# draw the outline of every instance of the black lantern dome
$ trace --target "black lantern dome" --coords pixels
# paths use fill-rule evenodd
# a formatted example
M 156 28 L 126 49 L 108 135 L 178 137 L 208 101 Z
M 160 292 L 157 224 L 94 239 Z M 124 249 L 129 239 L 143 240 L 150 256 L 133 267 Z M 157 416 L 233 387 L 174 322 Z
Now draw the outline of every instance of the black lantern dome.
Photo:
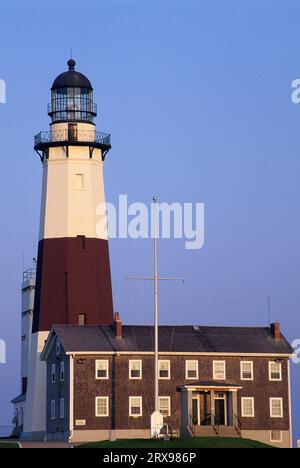
M 87 77 L 75 70 L 76 62 L 72 58 L 67 62 L 69 70 L 59 75 L 54 81 L 51 90 L 51 104 L 49 104 L 48 113 L 52 120 L 52 123 L 63 122 L 80 122 L 93 123 L 94 118 L 97 114 L 97 110 L 96 106 L 93 102 L 93 89 L 91 83 Z

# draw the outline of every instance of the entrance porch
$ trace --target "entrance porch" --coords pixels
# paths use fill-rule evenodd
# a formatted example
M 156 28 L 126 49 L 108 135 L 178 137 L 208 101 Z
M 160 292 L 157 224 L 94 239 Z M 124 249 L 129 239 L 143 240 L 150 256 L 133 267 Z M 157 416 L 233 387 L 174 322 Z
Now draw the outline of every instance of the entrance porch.
M 199 436 L 211 436 L 236 437 L 241 435 L 241 424 L 238 417 L 238 411 L 237 396 L 238 392 L 242 387 L 235 385 L 229 385 L 216 382 L 196 382 L 181 387 L 181 409 L 182 435 Z

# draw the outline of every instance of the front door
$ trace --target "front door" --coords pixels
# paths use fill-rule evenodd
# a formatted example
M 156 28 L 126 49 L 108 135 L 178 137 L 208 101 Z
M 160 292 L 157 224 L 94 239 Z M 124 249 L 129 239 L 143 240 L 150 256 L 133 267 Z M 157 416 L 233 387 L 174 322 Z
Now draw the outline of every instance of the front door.
M 217 424 L 222 425 L 227 425 L 226 399 L 226 395 L 224 394 L 220 394 L 215 396 L 215 412 L 216 420 Z
M 210 393 L 206 392 L 201 392 L 200 395 L 200 404 L 201 424 L 204 426 L 211 425 L 211 397 Z

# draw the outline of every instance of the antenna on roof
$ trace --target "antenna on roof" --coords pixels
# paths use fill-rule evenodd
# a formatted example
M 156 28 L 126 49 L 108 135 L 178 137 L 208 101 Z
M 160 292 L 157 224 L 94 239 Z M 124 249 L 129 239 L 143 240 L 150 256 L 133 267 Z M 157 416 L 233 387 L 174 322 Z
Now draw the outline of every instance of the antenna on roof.
M 269 296 L 268 298 L 267 296 L 267 300 L 266 298 L 268 305 L 268 323 L 270 326 L 271 322 L 271 296 Z

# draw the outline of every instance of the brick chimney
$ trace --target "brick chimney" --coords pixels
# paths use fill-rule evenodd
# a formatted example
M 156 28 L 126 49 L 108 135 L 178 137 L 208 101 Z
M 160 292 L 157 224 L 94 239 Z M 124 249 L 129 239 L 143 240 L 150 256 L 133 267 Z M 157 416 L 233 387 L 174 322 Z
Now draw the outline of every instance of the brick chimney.
M 281 339 L 280 324 L 278 323 L 275 323 L 271 324 L 271 334 L 274 339 L 277 340 Z
M 120 319 L 120 314 L 117 310 L 117 312 L 115 312 L 114 324 L 115 334 L 116 338 L 122 338 L 122 321 Z

